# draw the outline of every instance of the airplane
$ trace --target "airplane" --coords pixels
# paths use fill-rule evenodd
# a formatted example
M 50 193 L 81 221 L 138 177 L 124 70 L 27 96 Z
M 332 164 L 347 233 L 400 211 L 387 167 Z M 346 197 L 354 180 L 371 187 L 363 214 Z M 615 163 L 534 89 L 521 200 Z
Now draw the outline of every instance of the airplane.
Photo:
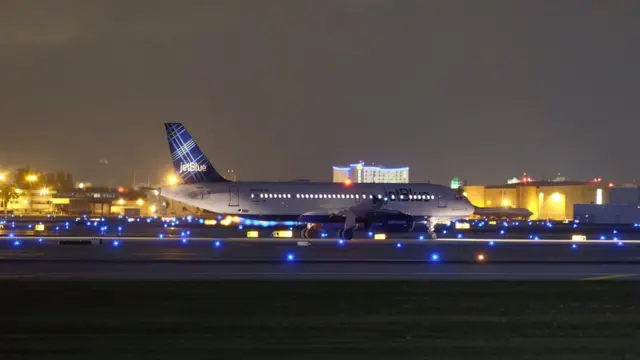
M 245 219 L 272 221 L 294 221 L 303 226 L 301 233 L 303 238 L 316 238 L 322 235 L 324 229 L 332 226 L 340 228 L 338 236 L 345 240 L 351 240 L 358 229 L 368 231 L 374 227 L 380 227 L 387 232 L 401 231 L 412 232 L 417 223 L 424 223 L 430 238 L 436 239 L 435 224 L 446 223 L 473 215 L 474 207 L 461 192 L 441 185 L 431 184 L 367 183 L 279 182 L 237 182 L 228 180 L 219 174 L 183 125 L 179 123 L 164 123 L 174 170 L 181 181 L 177 184 L 160 187 L 156 192 L 161 196 L 222 215 L 235 216 Z

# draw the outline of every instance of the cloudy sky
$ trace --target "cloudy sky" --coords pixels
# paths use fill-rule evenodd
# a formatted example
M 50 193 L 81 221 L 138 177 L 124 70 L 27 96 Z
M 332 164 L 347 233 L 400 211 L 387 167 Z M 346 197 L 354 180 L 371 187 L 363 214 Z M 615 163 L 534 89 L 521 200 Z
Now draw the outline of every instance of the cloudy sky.
M 626 182 L 640 178 L 638 165 L 640 117 L 640 5 L 637 1 L 415 0 L 255 0 L 251 1 L 117 0 L 113 1 L 5 0 L 0 4 L 0 167 L 28 164 L 46 170 L 68 169 L 77 179 L 105 183 L 105 172 L 121 184 L 131 184 L 134 172 L 139 180 L 158 180 L 170 167 L 163 122 L 183 122 L 221 173 L 234 168 L 241 180 L 283 180 L 303 178 L 319 181 L 331 181 L 331 165 L 363 160 L 391 166 L 410 165 L 412 182 L 429 181 L 447 183 L 454 175 L 473 183 L 498 183 L 525 171 L 535 178 L 550 178 L 559 172 L 572 179 L 603 178 Z M 109 159 L 109 166 L 101 168 L 100 159 Z

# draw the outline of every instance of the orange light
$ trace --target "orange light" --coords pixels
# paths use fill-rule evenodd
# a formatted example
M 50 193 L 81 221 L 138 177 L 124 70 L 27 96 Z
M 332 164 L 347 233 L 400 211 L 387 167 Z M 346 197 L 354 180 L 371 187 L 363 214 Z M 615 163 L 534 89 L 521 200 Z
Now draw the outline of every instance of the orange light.
M 610 184 L 607 186 L 612 187 L 614 186 L 614 183 L 608 183 Z
M 124 192 L 124 188 L 122 187 L 118 187 L 117 191 L 120 193 Z
M 485 260 L 485 255 L 483 254 L 478 254 L 477 257 L 477 261 L 482 262 Z
M 346 186 L 350 186 L 352 183 L 353 182 L 349 179 L 346 179 L 344 183 L 345 183 Z

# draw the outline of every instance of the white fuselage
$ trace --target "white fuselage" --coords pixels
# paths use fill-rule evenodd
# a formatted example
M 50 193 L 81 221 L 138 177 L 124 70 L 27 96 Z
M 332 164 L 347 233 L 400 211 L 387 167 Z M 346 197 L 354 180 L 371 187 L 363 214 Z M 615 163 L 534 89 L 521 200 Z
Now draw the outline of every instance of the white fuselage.
M 162 196 L 213 212 L 248 217 L 297 217 L 302 215 L 322 217 L 346 211 L 356 211 L 365 213 L 371 209 L 373 202 L 384 201 L 381 210 L 396 211 L 412 216 L 418 220 L 430 218 L 449 221 L 467 217 L 474 213 L 474 207 L 466 198 L 459 195 L 457 191 L 440 185 L 428 184 L 356 184 L 296 182 L 215 182 L 169 186 L 159 189 Z

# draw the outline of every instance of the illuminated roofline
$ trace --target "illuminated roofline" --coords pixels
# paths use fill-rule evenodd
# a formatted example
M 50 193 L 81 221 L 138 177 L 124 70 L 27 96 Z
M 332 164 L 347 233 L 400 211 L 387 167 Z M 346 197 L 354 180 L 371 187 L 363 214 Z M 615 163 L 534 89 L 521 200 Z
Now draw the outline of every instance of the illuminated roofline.
M 384 168 L 373 166 L 365 166 L 365 169 L 374 169 L 382 171 L 408 171 L 409 169 L 409 167 L 394 168 Z
M 342 170 L 342 171 L 351 169 L 351 167 L 363 166 L 364 169 L 371 169 L 383 171 L 408 171 L 409 167 L 388 168 L 384 168 L 377 166 L 368 166 L 363 162 L 360 163 L 350 164 L 349 167 L 345 167 L 333 166 L 334 171 L 335 170 Z

